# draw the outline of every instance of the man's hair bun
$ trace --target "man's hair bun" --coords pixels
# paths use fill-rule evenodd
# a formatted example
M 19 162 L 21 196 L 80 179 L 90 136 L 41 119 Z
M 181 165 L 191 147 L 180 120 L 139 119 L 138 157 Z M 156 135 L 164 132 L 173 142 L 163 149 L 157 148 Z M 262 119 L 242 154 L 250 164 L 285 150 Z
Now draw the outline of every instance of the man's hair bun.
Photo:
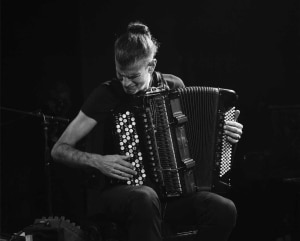
M 159 44 L 157 42 L 152 36 L 148 27 L 144 24 L 139 21 L 133 21 L 135 22 L 130 22 L 127 26 L 126 32 L 119 37 L 115 42 L 115 60 L 122 66 L 128 66 L 134 63 L 138 60 L 144 59 L 150 60 L 154 58 L 157 52 Z
M 127 30 L 129 33 L 136 34 L 143 34 L 150 35 L 150 32 L 148 27 L 144 24 L 140 22 L 132 22 L 131 24 L 130 22 L 127 28 Z

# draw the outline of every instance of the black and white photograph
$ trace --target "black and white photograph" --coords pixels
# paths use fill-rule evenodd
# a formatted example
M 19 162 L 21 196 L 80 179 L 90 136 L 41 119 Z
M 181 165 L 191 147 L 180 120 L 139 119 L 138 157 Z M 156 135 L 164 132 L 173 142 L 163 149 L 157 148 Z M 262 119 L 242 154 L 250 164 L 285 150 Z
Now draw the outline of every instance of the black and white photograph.
M 300 4 L 299 0 L 275 1 L 243 0 L 237 1 L 205 0 L 201 1 L 73 0 L 2 0 L 1 5 L 1 89 L 0 230 L 0 241 L 296 241 L 300 240 Z

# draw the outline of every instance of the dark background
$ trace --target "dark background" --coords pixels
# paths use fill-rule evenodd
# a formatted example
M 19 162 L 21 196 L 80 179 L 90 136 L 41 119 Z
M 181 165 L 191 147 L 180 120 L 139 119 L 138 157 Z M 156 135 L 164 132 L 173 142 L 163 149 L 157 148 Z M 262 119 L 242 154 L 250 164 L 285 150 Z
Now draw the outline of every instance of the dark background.
M 178 75 L 189 85 L 213 86 L 234 89 L 239 96 L 238 107 L 241 111 L 239 120 L 244 126 L 244 135 L 238 146 L 233 169 L 233 187 L 229 194 L 239 210 L 238 224 L 230 240 L 281 240 L 299 237 L 300 223 L 300 186 L 296 178 L 300 178 L 300 101 L 298 87 L 300 79 L 300 21 L 298 0 L 279 1 L 243 0 L 236 1 L 206 0 L 195 3 L 170 1 L 85 1 L 81 0 L 67 1 L 22 1 L 6 0 L 1 2 L 1 118 L 1 233 L 12 234 L 31 224 L 34 219 L 47 215 L 47 173 L 44 169 L 47 158 L 46 146 L 51 146 L 65 127 L 65 123 L 60 121 L 45 122 L 36 113 L 71 119 L 76 115 L 83 101 L 93 88 L 114 75 L 113 44 L 116 35 L 122 32 L 130 21 L 140 20 L 148 25 L 153 34 L 161 44 L 158 55 L 157 70 Z M 63 215 L 75 220 L 84 212 L 84 192 L 75 173 L 63 167 L 56 169 L 50 160 L 54 215 Z

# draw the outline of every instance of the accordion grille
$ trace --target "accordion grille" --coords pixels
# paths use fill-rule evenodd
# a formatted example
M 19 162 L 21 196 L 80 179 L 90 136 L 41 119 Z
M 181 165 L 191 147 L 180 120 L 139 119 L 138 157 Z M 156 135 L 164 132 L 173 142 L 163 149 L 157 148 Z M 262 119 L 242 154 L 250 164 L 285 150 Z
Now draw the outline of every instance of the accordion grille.
M 170 126 L 170 120 L 166 104 L 165 96 L 160 95 L 153 98 L 149 100 L 149 109 L 147 109 L 148 116 L 148 120 L 153 122 L 153 129 L 154 131 L 152 135 L 155 136 L 155 146 L 158 153 L 156 162 L 158 164 L 162 178 L 161 180 L 164 187 L 165 191 L 168 196 L 179 195 L 182 193 L 182 189 L 179 172 L 178 173 L 179 168 L 176 159 L 175 146 L 173 142 L 172 134 Z

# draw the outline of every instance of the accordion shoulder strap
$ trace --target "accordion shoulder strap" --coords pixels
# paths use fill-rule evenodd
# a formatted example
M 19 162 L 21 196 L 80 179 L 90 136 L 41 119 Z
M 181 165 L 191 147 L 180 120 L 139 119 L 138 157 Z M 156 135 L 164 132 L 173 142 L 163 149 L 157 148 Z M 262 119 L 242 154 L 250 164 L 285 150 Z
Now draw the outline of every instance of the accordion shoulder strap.
M 169 89 L 169 87 L 167 81 L 164 79 L 163 74 L 157 71 L 156 71 L 154 72 L 153 73 L 153 86 L 158 87 L 165 89 Z

